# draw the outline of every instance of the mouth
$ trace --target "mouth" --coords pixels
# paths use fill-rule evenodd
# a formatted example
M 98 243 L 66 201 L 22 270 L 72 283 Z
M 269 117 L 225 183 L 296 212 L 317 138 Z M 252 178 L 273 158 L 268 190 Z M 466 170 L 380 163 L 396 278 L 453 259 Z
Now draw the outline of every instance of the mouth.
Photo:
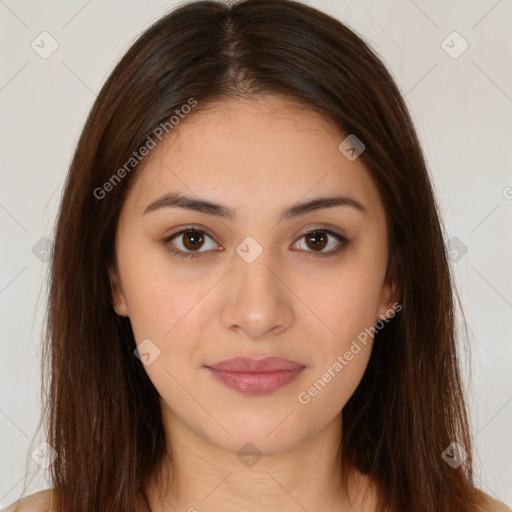
M 288 370 L 296 370 L 305 367 L 305 365 L 292 360 L 274 356 L 270 356 L 258 359 L 247 356 L 238 356 L 207 366 L 207 367 L 219 370 L 234 372 L 245 372 L 249 373 L 258 372 L 256 373 L 266 372 Z
M 255 359 L 248 357 L 237 357 L 206 367 L 219 381 L 229 388 L 234 389 L 240 392 L 250 394 L 261 394 L 270 393 L 279 389 L 295 380 L 303 371 L 307 366 L 290 360 L 277 357 L 267 357 L 263 359 Z
M 235 372 L 213 369 L 215 368 L 208 368 L 218 380 L 228 387 L 243 393 L 254 394 L 263 394 L 275 391 L 295 380 L 305 367 L 299 369 L 256 372 Z

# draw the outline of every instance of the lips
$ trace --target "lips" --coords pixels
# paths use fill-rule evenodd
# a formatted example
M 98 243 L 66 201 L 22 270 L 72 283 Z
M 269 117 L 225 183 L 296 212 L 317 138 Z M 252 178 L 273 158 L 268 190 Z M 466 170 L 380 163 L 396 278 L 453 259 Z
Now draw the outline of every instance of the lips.
M 226 386 L 239 392 L 247 394 L 264 394 L 276 391 L 297 379 L 306 366 L 291 360 L 275 357 L 267 357 L 263 359 L 253 359 L 249 357 L 237 357 L 232 359 L 223 361 L 206 367 L 214 376 L 216 379 Z
M 248 357 L 237 357 L 207 366 L 207 367 L 223 371 L 245 373 L 257 373 L 290 370 L 300 370 L 306 366 L 294 361 L 277 357 L 266 357 L 262 359 L 255 359 Z

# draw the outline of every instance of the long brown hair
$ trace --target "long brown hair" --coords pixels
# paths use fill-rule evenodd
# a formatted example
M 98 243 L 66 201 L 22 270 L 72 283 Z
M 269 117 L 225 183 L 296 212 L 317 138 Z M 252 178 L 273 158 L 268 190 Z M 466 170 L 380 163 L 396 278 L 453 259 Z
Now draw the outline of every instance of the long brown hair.
M 133 512 L 144 483 L 160 471 L 166 452 L 157 391 L 133 352 L 136 345 L 128 318 L 117 316 L 113 310 L 109 270 L 115 267 L 114 240 L 119 214 L 134 174 L 143 168 L 136 163 L 125 166 L 160 125 L 193 97 L 200 105 L 208 101 L 263 94 L 282 95 L 318 112 L 344 134 L 355 134 L 366 146 L 360 157 L 371 174 L 384 203 L 389 227 L 389 274 L 400 282 L 402 310 L 377 334 L 365 376 L 343 410 L 343 433 L 339 453 L 343 466 L 356 468 L 376 481 L 382 510 L 425 512 L 468 512 L 475 509 L 478 495 L 473 482 L 471 441 L 456 349 L 455 290 L 445 243 L 444 232 L 425 160 L 406 105 L 393 78 L 368 44 L 341 22 L 309 6 L 290 0 L 246 0 L 230 4 L 213 1 L 197 1 L 176 8 L 147 29 L 120 60 L 98 95 L 80 137 L 67 178 L 56 225 L 50 275 L 50 287 L 42 366 L 46 395 L 42 414 L 48 425 L 48 442 L 59 455 L 48 470 L 54 489 L 64 512 Z M 440 454 L 456 441 L 467 453 L 467 459 L 455 469 Z M 104 186 L 123 165 L 123 178 Z M 109 190 L 101 199 L 97 189 Z

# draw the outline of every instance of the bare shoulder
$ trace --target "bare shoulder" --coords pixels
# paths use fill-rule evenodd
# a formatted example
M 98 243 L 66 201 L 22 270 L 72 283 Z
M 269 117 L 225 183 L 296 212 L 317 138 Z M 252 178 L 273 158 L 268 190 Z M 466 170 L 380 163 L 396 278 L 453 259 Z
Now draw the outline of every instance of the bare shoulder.
M 480 490 L 479 491 L 479 495 L 481 502 L 479 508 L 474 512 L 512 512 L 512 509 L 506 505 L 502 502 L 494 498 Z
M 12 504 L 8 508 L 4 509 L 0 512 L 55 512 L 53 505 L 54 502 L 52 489 L 47 489 L 27 496 Z

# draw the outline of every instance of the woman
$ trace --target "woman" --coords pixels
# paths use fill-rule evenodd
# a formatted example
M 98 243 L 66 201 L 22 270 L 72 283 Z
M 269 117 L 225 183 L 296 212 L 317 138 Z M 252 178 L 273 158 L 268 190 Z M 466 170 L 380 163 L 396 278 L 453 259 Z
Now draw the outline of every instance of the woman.
M 306 5 L 286 0 L 246 0 L 229 6 L 215 2 L 197 2 L 178 8 L 150 27 L 132 46 L 110 76 L 92 108 L 72 162 L 58 218 L 53 255 L 45 358 L 47 389 L 48 442 L 56 456 L 49 468 L 53 488 L 21 501 L 11 510 L 116 511 L 220 510 L 446 512 L 510 510 L 473 486 L 471 440 L 456 355 L 454 290 L 438 210 L 422 152 L 403 99 L 387 70 L 366 43 L 340 22 Z

